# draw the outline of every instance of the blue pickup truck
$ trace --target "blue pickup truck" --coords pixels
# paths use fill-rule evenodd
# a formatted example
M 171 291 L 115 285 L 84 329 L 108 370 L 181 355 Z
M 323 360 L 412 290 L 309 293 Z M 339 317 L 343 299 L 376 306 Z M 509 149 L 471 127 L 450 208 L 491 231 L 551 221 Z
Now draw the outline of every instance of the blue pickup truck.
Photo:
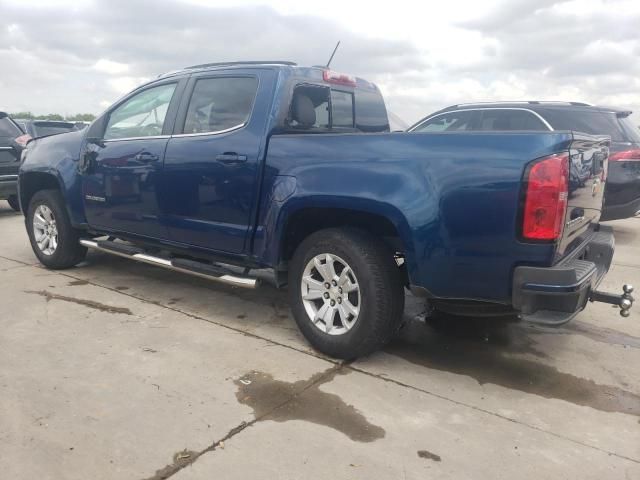
M 23 155 L 19 176 L 19 195 L 31 244 L 38 259 L 49 269 L 70 268 L 84 260 L 88 248 L 252 289 L 259 283 L 255 271 L 267 269 L 278 286 L 288 285 L 291 307 L 297 324 L 310 343 L 321 352 L 339 358 L 355 358 L 379 349 L 396 333 L 402 318 L 406 286 L 434 309 L 459 315 L 519 315 L 527 320 L 558 325 L 571 319 L 591 300 L 616 304 L 626 317 L 633 301 L 630 286 L 621 295 L 595 291 L 611 264 L 614 248 L 612 231 L 599 225 L 610 140 L 570 132 L 390 133 L 385 104 L 378 88 L 365 80 L 318 67 L 306 68 L 287 62 L 244 62 L 199 65 L 160 76 L 123 97 L 86 129 L 31 141 Z

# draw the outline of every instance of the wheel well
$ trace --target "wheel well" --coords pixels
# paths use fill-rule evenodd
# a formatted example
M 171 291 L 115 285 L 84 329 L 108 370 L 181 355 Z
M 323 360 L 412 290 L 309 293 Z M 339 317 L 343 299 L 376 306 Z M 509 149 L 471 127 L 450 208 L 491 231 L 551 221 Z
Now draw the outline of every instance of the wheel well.
M 404 253 L 405 250 L 398 232 L 393 223 L 384 216 L 356 210 L 333 208 L 307 208 L 295 212 L 288 220 L 284 232 L 280 253 L 280 260 L 281 264 L 289 261 L 300 243 L 307 237 L 317 231 L 328 228 L 345 227 L 358 228 L 382 239 L 393 252 Z
M 60 186 L 57 179 L 52 174 L 38 172 L 37 172 L 23 174 L 20 180 L 20 199 L 23 211 L 25 215 L 32 197 L 37 192 L 41 190 L 47 190 L 51 189 L 60 190 Z

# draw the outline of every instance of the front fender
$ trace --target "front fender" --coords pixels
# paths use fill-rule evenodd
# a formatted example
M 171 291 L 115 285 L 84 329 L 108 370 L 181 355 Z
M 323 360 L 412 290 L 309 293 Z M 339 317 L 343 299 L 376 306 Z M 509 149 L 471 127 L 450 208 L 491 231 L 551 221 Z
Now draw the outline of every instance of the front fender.
M 77 227 L 86 225 L 86 221 L 82 199 L 82 186 L 81 177 L 77 169 L 78 162 L 85 133 L 84 131 L 76 131 L 37 139 L 30 142 L 19 171 L 19 187 L 22 205 L 27 205 L 31 194 L 29 184 L 36 175 L 40 178 L 47 176 L 55 180 L 65 201 L 72 224 Z

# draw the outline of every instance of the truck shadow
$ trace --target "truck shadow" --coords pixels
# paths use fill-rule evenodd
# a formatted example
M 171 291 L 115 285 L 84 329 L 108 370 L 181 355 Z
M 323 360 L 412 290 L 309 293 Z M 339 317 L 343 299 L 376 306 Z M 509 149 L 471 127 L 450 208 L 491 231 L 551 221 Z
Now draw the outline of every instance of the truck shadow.
M 607 412 L 619 412 L 640 416 L 640 396 L 615 386 L 605 385 L 561 371 L 553 365 L 553 356 L 540 349 L 537 340 L 540 336 L 553 335 L 568 339 L 575 335 L 585 336 L 595 341 L 640 349 L 640 339 L 618 332 L 576 321 L 563 328 L 551 330 L 533 327 L 524 323 L 507 322 L 503 320 L 436 316 L 426 322 L 422 320 L 423 304 L 418 298 L 407 295 L 404 324 L 398 335 L 384 350 L 387 354 L 398 357 L 419 367 L 471 377 L 481 385 L 491 384 L 547 398 L 559 399 Z M 208 318 L 213 311 L 218 312 L 216 322 L 247 333 L 257 332 L 266 339 L 289 344 L 303 350 L 310 349 L 299 333 L 289 310 L 286 292 L 266 284 L 255 290 L 245 290 L 185 275 L 180 275 L 155 267 L 95 253 L 88 256 L 87 275 L 100 278 L 99 284 L 113 284 L 112 288 L 125 294 L 147 299 L 175 310 Z M 119 273 L 119 279 L 109 278 L 115 268 Z M 366 367 L 368 359 L 362 359 L 359 363 Z
M 554 360 L 537 348 L 535 337 L 545 334 L 526 324 L 505 322 L 498 319 L 481 319 L 437 316 L 425 323 L 409 318 L 397 338 L 385 349 L 386 353 L 399 357 L 417 366 L 471 377 L 481 385 L 491 384 L 551 399 L 560 399 L 577 405 L 586 406 L 605 412 L 617 412 L 640 416 L 640 395 L 611 385 L 605 385 L 561 371 L 550 363 Z M 639 340 L 630 337 L 631 342 Z
M 15 211 L 10 207 L 6 201 L 0 200 L 0 218 L 6 217 L 10 217 L 15 216 L 20 214 L 21 213 Z

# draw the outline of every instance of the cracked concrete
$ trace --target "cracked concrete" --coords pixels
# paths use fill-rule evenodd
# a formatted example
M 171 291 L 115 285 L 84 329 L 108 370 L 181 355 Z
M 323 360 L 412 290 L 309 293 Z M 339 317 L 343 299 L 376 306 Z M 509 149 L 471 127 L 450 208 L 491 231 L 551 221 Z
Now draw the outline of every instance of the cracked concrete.
M 60 273 L 36 267 L 20 215 L 0 215 L 3 244 L 0 250 L 0 387 L 0 468 L 7 479 L 87 479 L 338 478 L 640 478 L 640 322 L 637 308 L 627 320 L 605 305 L 592 305 L 573 323 L 558 331 L 518 324 L 502 328 L 479 323 L 463 326 L 424 325 L 411 319 L 421 306 L 409 296 L 408 325 L 386 350 L 346 366 L 320 356 L 303 341 L 286 307 L 286 295 L 267 286 L 252 293 L 100 254 L 91 254 L 82 266 Z M 624 280 L 640 285 L 640 221 L 613 222 L 619 240 L 614 265 L 604 287 L 617 290 Z

